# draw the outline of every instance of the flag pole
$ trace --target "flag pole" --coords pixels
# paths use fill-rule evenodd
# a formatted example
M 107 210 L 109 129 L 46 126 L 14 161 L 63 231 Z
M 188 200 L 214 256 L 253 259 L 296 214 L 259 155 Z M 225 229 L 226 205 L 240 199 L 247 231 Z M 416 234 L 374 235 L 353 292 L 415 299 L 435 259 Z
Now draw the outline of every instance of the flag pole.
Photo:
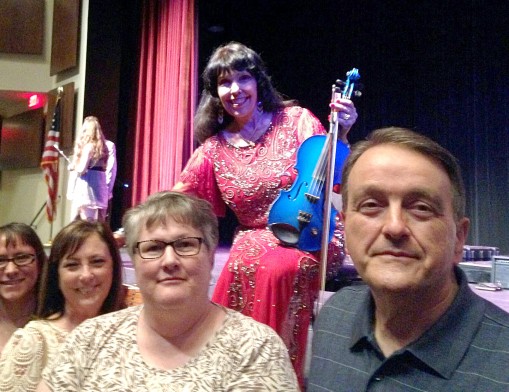
M 63 94 L 64 90 L 62 86 L 57 87 L 57 94 L 55 107 L 55 111 Z M 51 245 L 53 236 L 53 231 L 54 217 L 53 218 L 50 223 L 50 237 L 48 241 Z M 57 176 L 55 177 L 59 180 L 60 176 L 59 175 L 59 160 L 57 160 L 56 171 Z M 55 209 L 54 214 L 55 217 L 56 216 L 57 204 L 58 206 L 57 200 L 55 200 L 54 209 Z M 60 144 L 57 140 L 56 145 Z M 56 186 L 58 190 L 58 182 Z
M 61 113 L 60 100 L 64 92 L 63 87 L 59 87 L 58 86 L 54 112 L 52 118 L 51 126 L 48 132 L 43 152 L 40 166 L 43 171 L 45 180 L 48 187 L 48 197 L 46 203 L 46 214 L 50 224 L 50 237 L 48 242 L 51 244 L 53 236 L 53 225 L 56 214 L 57 205 L 56 201 L 58 193 L 59 169 L 59 154 L 54 150 L 54 145 L 59 143 L 60 137 Z

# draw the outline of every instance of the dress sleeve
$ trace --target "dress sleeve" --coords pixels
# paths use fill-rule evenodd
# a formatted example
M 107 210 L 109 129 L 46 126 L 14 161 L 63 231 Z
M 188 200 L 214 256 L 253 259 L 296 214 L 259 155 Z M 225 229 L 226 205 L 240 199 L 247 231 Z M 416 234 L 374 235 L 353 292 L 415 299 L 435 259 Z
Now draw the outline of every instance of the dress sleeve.
M 196 149 L 186 165 L 180 176 L 179 182 L 175 186 L 173 190 L 191 194 L 210 202 L 216 215 L 222 217 L 226 214 L 226 206 L 223 200 L 214 175 L 214 164 L 211 156 L 207 152 L 206 146 L 202 145 Z
M 79 160 L 76 164 L 75 166 L 75 170 L 80 177 L 83 174 L 87 171 L 91 157 L 92 151 L 92 147 L 93 147 L 91 143 L 89 143 L 84 146 Z
M 108 150 L 108 156 L 106 170 L 106 181 L 108 188 L 109 195 L 109 199 L 113 198 L 112 197 L 116 178 L 117 170 L 116 147 L 114 143 L 110 141 L 106 141 L 106 145 Z
M 323 135 L 327 133 L 323 125 L 313 113 L 307 109 L 303 108 L 301 116 L 300 116 L 297 124 L 298 138 L 300 144 L 305 140 L 311 136 L 316 135 Z
M 19 329 L 13 334 L 4 348 L 0 361 L 0 391 L 35 391 L 41 379 L 42 372 L 47 362 L 47 349 L 44 337 L 37 329 L 26 327 L 23 329 Z

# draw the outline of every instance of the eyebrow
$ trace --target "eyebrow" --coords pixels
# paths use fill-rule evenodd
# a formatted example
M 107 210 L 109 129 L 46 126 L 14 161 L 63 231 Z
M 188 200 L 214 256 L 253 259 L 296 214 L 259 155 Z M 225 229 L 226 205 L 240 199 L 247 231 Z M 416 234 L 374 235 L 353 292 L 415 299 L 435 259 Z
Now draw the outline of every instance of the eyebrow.
M 444 208 L 444 204 L 442 199 L 439 194 L 434 194 L 424 189 L 420 188 L 414 188 L 416 189 L 411 189 L 405 192 L 403 200 L 414 199 L 421 199 L 428 200 L 436 207 L 439 212 L 443 212 Z M 348 203 L 356 204 L 358 200 L 366 196 L 378 197 L 379 198 L 384 197 L 385 199 L 387 192 L 374 185 L 368 185 L 366 186 L 360 187 L 360 189 L 354 193 L 350 191 L 351 197 L 351 201 Z M 452 204 L 452 198 L 451 201 Z

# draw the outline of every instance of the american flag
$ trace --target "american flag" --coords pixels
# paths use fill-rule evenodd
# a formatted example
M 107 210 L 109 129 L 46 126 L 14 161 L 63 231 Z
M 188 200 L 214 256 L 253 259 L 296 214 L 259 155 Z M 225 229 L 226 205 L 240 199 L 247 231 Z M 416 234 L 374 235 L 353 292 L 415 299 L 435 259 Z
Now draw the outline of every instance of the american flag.
M 51 128 L 48 133 L 43 152 L 40 166 L 43 171 L 44 177 L 48 187 L 48 197 L 46 203 L 46 213 L 49 222 L 53 222 L 56 216 L 56 202 L 58 190 L 58 159 L 59 161 L 58 151 L 52 146 L 59 144 L 60 136 L 61 109 L 60 96 L 58 96 L 52 120 Z

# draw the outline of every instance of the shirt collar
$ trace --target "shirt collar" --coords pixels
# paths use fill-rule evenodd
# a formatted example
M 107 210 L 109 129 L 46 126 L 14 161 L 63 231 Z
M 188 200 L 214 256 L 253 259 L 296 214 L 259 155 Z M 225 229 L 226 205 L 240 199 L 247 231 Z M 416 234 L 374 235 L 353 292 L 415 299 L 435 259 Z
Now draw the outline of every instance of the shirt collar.
M 465 273 L 456 265 L 455 273 L 459 286 L 458 292 L 453 302 L 444 315 L 426 332 L 418 340 L 392 355 L 397 355 L 407 351 L 445 378 L 450 378 L 461 361 L 473 340 L 485 311 L 486 303 L 469 288 Z M 374 311 L 374 302 L 368 289 L 365 296 L 361 310 L 355 317 L 350 343 L 350 349 L 354 351 L 371 348 L 379 351 L 378 346 L 369 341 L 374 340 L 372 323 Z

